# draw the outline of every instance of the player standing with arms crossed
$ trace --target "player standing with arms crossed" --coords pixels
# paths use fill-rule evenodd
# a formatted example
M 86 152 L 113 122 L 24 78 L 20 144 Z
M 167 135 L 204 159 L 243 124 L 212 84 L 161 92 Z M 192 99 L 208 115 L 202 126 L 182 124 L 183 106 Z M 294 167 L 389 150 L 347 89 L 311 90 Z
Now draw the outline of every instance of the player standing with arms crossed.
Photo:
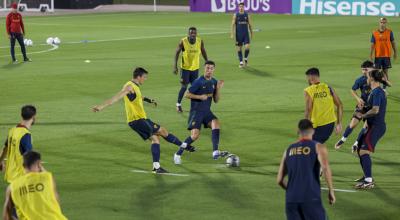
M 244 9 L 244 3 L 240 3 L 239 6 L 239 12 L 234 14 L 232 18 L 231 31 L 231 36 L 232 40 L 235 36 L 236 47 L 238 55 L 239 61 L 239 67 L 242 68 L 248 65 L 248 58 L 250 51 L 250 40 L 253 36 L 252 23 L 250 17 L 250 16 Z M 242 48 L 244 44 L 245 48 L 244 63 L 243 61 L 243 57 Z
M 391 83 L 389 80 L 388 72 L 391 67 L 391 59 L 392 53 L 391 49 L 393 49 L 393 58 L 397 60 L 397 49 L 396 44 L 394 39 L 394 35 L 392 30 L 387 28 L 387 18 L 380 18 L 379 29 L 375 30 L 372 34 L 371 40 L 371 44 L 370 57 L 371 61 L 374 60 L 375 68 L 384 71 L 384 79 L 390 87 Z
M 179 55 L 182 51 L 181 66 L 181 88 L 178 94 L 178 98 L 176 106 L 177 112 L 181 113 L 183 112 L 181 102 L 189 84 L 192 84 L 198 77 L 199 68 L 200 64 L 200 53 L 206 62 L 208 59 L 203 40 L 197 36 L 197 29 L 194 27 L 190 27 L 188 32 L 188 36 L 181 39 L 176 50 L 174 62 L 174 73 L 178 75 L 178 67 L 177 67 Z
M 17 7 L 18 7 L 17 3 L 13 3 L 11 6 L 11 12 L 7 15 L 6 20 L 6 28 L 8 36 L 10 40 L 10 49 L 12 60 L 13 64 L 14 63 L 18 62 L 15 57 L 15 42 L 18 41 L 19 45 L 20 45 L 22 54 L 23 54 L 24 62 L 27 62 L 32 61 L 27 57 L 26 53 L 26 49 L 24 44 L 24 40 L 25 30 L 23 21 L 22 16 L 19 12 L 18 14 Z

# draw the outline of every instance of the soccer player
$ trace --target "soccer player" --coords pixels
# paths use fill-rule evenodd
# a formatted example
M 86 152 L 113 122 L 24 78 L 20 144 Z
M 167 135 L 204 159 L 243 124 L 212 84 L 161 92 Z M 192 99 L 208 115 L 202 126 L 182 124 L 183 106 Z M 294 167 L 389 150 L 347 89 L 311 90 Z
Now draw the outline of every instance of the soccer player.
M 252 23 L 250 17 L 250 16 L 244 9 L 244 4 L 243 2 L 239 4 L 239 12 L 234 14 L 232 19 L 231 30 L 231 38 L 235 37 L 236 45 L 239 61 L 239 67 L 241 68 L 248 65 L 248 58 L 250 51 L 250 40 L 253 36 Z M 242 50 L 243 45 L 245 46 L 245 50 L 244 63 L 243 60 L 243 55 Z
M 305 89 L 304 91 L 306 105 L 305 112 L 305 118 L 311 120 L 315 129 L 313 140 L 323 144 L 328 140 L 332 133 L 335 128 L 336 133 L 340 135 L 342 128 L 342 124 L 343 107 L 342 103 L 340 99 L 336 93 L 333 88 L 324 83 L 320 81 L 320 74 L 319 69 L 315 68 L 311 68 L 306 71 L 307 79 L 310 86 Z M 336 107 L 336 116 L 335 113 L 335 105 Z M 336 129 L 335 126 L 335 121 L 336 123 Z
M 3 212 L 3 220 L 10 220 L 14 219 L 14 211 L 16 208 L 18 219 L 32 219 L 65 220 L 67 219 L 62 213 L 59 202 L 58 192 L 57 194 L 56 185 L 52 173 L 46 171 L 41 164 L 41 155 L 33 150 L 23 155 L 23 165 L 25 169 L 25 174 L 14 180 L 7 188 L 5 202 Z
M 370 154 L 373 153 L 378 142 L 383 136 L 385 134 L 386 128 L 385 118 L 387 101 L 385 91 L 381 88 L 380 84 L 385 82 L 384 75 L 383 71 L 374 70 L 368 73 L 368 82 L 371 88 L 371 93 L 368 98 L 367 105 L 370 106 L 370 110 L 363 114 L 359 112 L 358 115 L 359 118 L 366 119 L 367 128 L 367 132 L 363 137 L 358 145 L 357 151 L 360 161 L 361 166 L 363 171 L 364 176 L 357 181 L 359 182 L 355 187 L 358 189 L 369 189 L 374 187 L 374 182 L 372 176 L 372 163 L 371 159 Z
M 338 149 L 344 144 L 348 137 L 352 132 L 355 127 L 357 126 L 360 121 L 360 117 L 359 119 L 356 114 L 358 112 L 365 113 L 367 100 L 371 89 L 370 88 L 367 82 L 367 74 L 374 69 L 374 64 L 370 61 L 364 61 L 361 66 L 362 76 L 361 76 L 355 80 L 354 84 L 351 91 L 352 96 L 356 99 L 357 103 L 356 108 L 350 123 L 345 130 L 345 131 L 341 139 L 335 144 L 335 148 Z M 360 97 L 357 93 L 357 90 L 360 90 Z M 364 133 L 364 127 L 361 133 Z M 355 145 L 357 144 L 356 142 Z
M 304 119 L 299 121 L 298 128 L 299 140 L 295 143 L 289 146 L 283 155 L 280 165 L 277 177 L 277 182 L 282 188 L 286 190 L 286 214 L 288 220 L 314 219 L 315 220 L 326 220 L 327 218 L 321 199 L 320 176 L 319 177 L 321 167 L 327 184 L 329 192 L 328 193 L 329 204 L 335 204 L 335 197 L 331 171 L 328 160 L 328 152 L 326 146 L 317 142 L 312 140 L 314 131 L 312 122 L 307 119 Z M 289 177 L 287 182 L 284 180 L 286 175 Z
M 389 80 L 388 72 L 391 67 L 391 59 L 392 53 L 391 49 L 393 49 L 393 58 L 397 60 L 397 49 L 393 33 L 391 29 L 386 28 L 388 22 L 387 18 L 380 18 L 379 28 L 372 33 L 371 42 L 370 59 L 375 61 L 375 68 L 380 69 L 378 70 L 383 70 L 384 74 L 384 80 L 387 81 L 388 85 L 391 86 L 391 82 Z M 372 58 L 375 57 L 375 59 Z
M 16 126 L 10 129 L 2 152 L 0 156 L 0 165 L 3 170 L 3 160 L 7 159 L 5 163 L 5 174 L 4 179 L 9 183 L 16 179 L 24 174 L 23 159 L 23 155 L 28 152 L 32 150 L 32 141 L 30 129 L 34 125 L 36 118 L 36 108 L 31 105 L 27 105 L 22 107 L 21 112 L 22 121 Z
M 145 69 L 138 67 L 133 72 L 133 78 L 124 85 L 121 91 L 110 99 L 105 101 L 102 105 L 95 106 L 91 109 L 95 112 L 98 112 L 120 100 L 120 99 L 124 99 L 126 113 L 128 125 L 145 140 L 150 139 L 152 143 L 151 146 L 151 150 L 153 158 L 153 172 L 158 174 L 167 173 L 167 171 L 160 166 L 160 136 L 164 138 L 168 142 L 181 147 L 186 150 L 193 152 L 195 148 L 189 145 L 184 144 L 176 137 L 164 128 L 147 118 L 143 105 L 143 101 L 156 105 L 157 105 L 155 100 L 142 96 L 140 87 L 147 79 L 148 72 Z
M 190 145 L 199 138 L 202 125 L 206 128 L 212 128 L 212 137 L 213 151 L 212 155 L 215 160 L 220 157 L 224 157 L 229 153 L 225 151 L 219 151 L 220 128 L 220 124 L 218 119 L 211 110 L 212 100 L 216 103 L 220 100 L 220 92 L 224 84 L 223 80 L 218 80 L 214 78 L 215 64 L 214 62 L 209 60 L 205 64 L 204 75 L 195 80 L 186 94 L 187 98 L 191 99 L 191 106 L 188 123 L 188 130 L 191 130 L 191 135 L 184 141 L 183 146 L 174 155 L 174 160 L 175 164 L 181 164 L 181 156 L 184 151 L 184 147 Z
M 21 51 L 23 55 L 24 61 L 25 62 L 27 62 L 32 61 L 27 57 L 26 53 L 26 49 L 24 44 L 24 40 L 25 30 L 23 21 L 22 16 L 19 12 L 18 14 L 17 7 L 18 7 L 17 3 L 13 3 L 11 6 L 11 12 L 7 15 L 6 20 L 6 28 L 10 42 L 11 46 L 10 53 L 11 51 L 12 62 L 14 63 L 18 62 L 15 57 L 15 45 L 16 39 L 21 47 Z
M 181 113 L 183 112 L 181 102 L 189 84 L 192 84 L 194 80 L 198 78 L 198 75 L 200 63 L 200 53 L 206 62 L 208 59 L 203 40 L 197 36 L 197 29 L 194 27 L 190 27 L 188 32 L 188 36 L 181 39 L 176 50 L 174 64 L 174 73 L 177 74 L 178 72 L 178 68 L 177 66 L 179 55 L 182 51 L 181 66 L 181 88 L 178 94 L 178 98 L 176 106 L 177 112 Z

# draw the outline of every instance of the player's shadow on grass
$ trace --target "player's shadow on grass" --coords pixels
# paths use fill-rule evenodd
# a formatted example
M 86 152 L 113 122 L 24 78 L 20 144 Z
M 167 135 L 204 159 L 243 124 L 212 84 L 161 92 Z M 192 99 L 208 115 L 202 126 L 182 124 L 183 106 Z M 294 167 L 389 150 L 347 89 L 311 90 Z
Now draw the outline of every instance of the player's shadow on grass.
M 269 73 L 265 71 L 261 70 L 251 67 L 244 67 L 246 68 L 242 69 L 248 73 L 252 74 L 256 76 L 265 77 L 271 77 L 273 76 Z
M 19 63 L 13 64 L 14 63 L 9 63 L 2 66 L 3 69 L 11 70 L 9 69 L 14 69 L 21 66 L 23 63 Z

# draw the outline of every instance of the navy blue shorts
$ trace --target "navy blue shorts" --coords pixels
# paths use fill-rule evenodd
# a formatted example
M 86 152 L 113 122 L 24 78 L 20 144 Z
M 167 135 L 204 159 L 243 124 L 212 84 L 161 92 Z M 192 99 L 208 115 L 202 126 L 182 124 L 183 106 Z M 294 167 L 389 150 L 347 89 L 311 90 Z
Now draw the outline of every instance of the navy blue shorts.
M 364 136 L 363 140 L 362 138 L 362 143 L 359 144 L 360 147 L 361 145 L 360 149 L 365 150 L 367 150 L 374 153 L 376 145 L 380 139 L 384 136 L 386 129 L 386 125 L 382 125 L 380 126 L 368 126 L 368 129 Z
M 324 144 L 329 138 L 333 132 L 335 125 L 335 123 L 334 122 L 329 124 L 321 126 L 315 128 L 315 132 L 313 136 L 313 140 L 319 142 L 319 143 Z
M 248 44 L 250 44 L 250 37 L 248 33 L 244 33 L 246 34 L 236 34 L 236 46 L 242 46 Z
M 201 126 L 204 125 L 204 128 L 209 128 L 208 124 L 213 120 L 218 118 L 210 111 L 206 112 L 202 111 L 191 111 L 189 116 L 188 125 L 188 130 L 197 129 L 201 129 Z
M 391 65 L 391 61 L 390 57 L 378 57 L 380 58 L 375 58 L 374 64 L 375 62 L 375 68 L 378 69 L 388 69 L 392 67 Z
M 196 80 L 198 77 L 199 71 L 198 69 L 193 71 L 182 69 L 181 70 L 181 83 L 185 85 L 192 84 L 194 80 Z
M 140 119 L 128 123 L 131 128 L 140 135 L 143 139 L 143 140 L 147 140 L 159 130 L 161 126 L 153 122 L 149 119 Z
M 287 220 L 326 220 L 327 218 L 326 214 L 321 201 L 317 202 L 301 203 L 286 203 L 286 212 Z

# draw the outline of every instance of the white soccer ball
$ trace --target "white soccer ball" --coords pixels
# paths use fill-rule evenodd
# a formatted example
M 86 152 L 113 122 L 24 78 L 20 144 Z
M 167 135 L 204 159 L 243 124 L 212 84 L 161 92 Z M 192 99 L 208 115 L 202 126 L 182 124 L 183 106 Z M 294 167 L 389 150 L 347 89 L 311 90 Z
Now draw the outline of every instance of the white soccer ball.
M 27 42 L 28 40 L 29 39 L 24 39 L 24 45 L 27 46 L 28 46 Z
M 226 161 L 226 165 L 229 167 L 239 167 L 240 163 L 240 160 L 238 156 L 233 154 L 229 154 L 227 157 Z
M 61 40 L 57 37 L 56 36 L 53 40 L 53 42 L 54 44 L 59 45 L 61 42 Z
M 46 42 L 48 45 L 52 45 L 54 43 L 54 39 L 52 37 L 48 37 L 50 38 L 47 38 Z
M 26 43 L 27 46 L 33 46 L 33 41 L 30 39 L 28 39 Z

